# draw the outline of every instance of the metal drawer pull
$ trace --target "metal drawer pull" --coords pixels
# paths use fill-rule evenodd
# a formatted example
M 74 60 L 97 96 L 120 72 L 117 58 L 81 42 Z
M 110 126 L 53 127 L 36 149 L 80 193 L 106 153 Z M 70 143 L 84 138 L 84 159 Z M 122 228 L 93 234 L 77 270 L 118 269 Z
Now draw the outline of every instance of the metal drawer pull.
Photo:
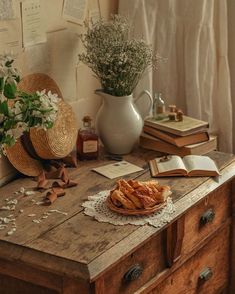
M 124 281 L 127 282 L 128 282 L 138 279 L 141 275 L 143 271 L 143 267 L 139 264 L 137 264 L 133 266 L 125 273 L 124 277 Z
M 200 219 L 200 224 L 203 225 L 208 224 L 206 223 L 212 222 L 215 216 L 215 213 L 213 209 L 209 209 L 204 213 L 203 214 Z
M 199 278 L 201 281 L 206 281 L 210 279 L 213 275 L 213 273 L 212 269 L 208 267 L 209 268 L 206 268 L 200 273 Z

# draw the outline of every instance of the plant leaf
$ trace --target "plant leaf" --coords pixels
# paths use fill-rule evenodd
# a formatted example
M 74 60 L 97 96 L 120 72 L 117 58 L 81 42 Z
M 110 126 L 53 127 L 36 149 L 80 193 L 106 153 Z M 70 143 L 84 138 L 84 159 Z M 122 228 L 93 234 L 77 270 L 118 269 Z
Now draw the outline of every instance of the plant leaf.
M 9 114 L 8 106 L 7 101 L 3 101 L 5 102 L 0 103 L 0 113 L 5 115 L 6 116 L 10 115 Z
M 16 85 L 12 83 L 12 84 L 7 83 L 4 88 L 4 96 L 10 99 L 14 99 L 16 94 L 16 89 L 17 91 Z
M 4 78 L 0 78 L 0 92 L 2 92 L 4 88 Z

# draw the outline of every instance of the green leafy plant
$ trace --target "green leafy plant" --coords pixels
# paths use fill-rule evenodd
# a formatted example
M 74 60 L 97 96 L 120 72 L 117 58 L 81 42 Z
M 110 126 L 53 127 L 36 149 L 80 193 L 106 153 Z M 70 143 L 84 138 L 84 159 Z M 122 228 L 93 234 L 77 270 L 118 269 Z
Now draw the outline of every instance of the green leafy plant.
M 144 40 L 130 39 L 129 38 L 131 28 L 126 18 L 117 15 L 113 15 L 110 21 L 99 20 L 98 22 L 89 24 L 90 23 L 85 24 L 87 31 L 85 34 L 79 35 L 86 51 L 78 55 L 79 60 L 88 66 L 99 80 L 104 92 L 116 96 L 121 96 L 130 95 L 133 91 L 146 70 L 153 65 L 156 66 L 160 57 L 154 56 L 151 48 Z
M 28 131 L 32 127 L 37 127 L 47 129 L 52 127 L 55 120 L 58 109 L 57 105 L 59 100 L 57 94 L 53 94 L 50 92 L 43 91 L 30 94 L 23 92 L 17 90 L 17 84 L 20 80 L 20 77 L 16 68 L 13 68 L 13 64 L 14 60 L 12 56 L 0 55 L 0 155 L 5 152 L 7 147 L 14 145 L 16 141 L 23 133 Z

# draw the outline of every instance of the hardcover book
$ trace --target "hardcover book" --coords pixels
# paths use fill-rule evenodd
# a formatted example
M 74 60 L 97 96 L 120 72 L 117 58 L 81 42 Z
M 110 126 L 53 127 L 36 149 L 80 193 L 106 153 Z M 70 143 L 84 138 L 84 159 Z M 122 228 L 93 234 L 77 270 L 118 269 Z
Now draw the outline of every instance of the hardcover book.
M 207 141 L 209 140 L 209 136 L 207 131 L 204 131 L 193 134 L 188 135 L 184 136 L 178 136 L 167 132 L 161 131 L 155 128 L 148 126 L 144 126 L 143 129 L 144 132 L 157 138 L 179 147 L 202 142 Z
M 177 155 L 182 157 L 188 155 L 203 155 L 217 149 L 217 137 L 215 136 L 210 136 L 209 140 L 201 143 L 186 145 L 188 146 L 178 147 L 176 146 L 166 142 L 144 133 L 142 133 L 140 137 L 139 143 L 141 147 L 147 149 L 157 151 L 162 153 L 171 154 Z
M 203 121 L 189 117 L 185 115 L 184 114 L 183 121 L 172 121 L 167 117 L 162 120 L 156 120 L 153 118 L 148 118 L 144 121 L 145 126 L 149 126 L 154 128 L 160 130 L 174 134 L 180 136 L 184 136 L 188 135 L 193 134 L 200 131 L 206 131 L 209 126 L 208 122 Z
M 182 158 L 178 156 L 172 155 L 169 159 L 165 160 L 161 158 L 157 158 L 152 160 L 150 160 L 149 164 L 152 177 L 176 176 L 217 176 L 220 174 L 218 169 L 215 163 L 211 158 L 207 156 L 191 155 L 186 156 Z

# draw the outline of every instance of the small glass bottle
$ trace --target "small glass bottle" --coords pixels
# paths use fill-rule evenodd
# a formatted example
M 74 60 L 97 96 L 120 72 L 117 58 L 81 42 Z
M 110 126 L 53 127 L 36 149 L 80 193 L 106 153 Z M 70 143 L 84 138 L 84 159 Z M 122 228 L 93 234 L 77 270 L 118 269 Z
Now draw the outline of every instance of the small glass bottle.
M 95 132 L 95 129 L 92 127 L 91 122 L 92 120 L 90 116 L 84 116 L 83 121 L 83 127 L 78 131 L 77 146 L 78 157 L 82 160 L 97 159 L 99 146 L 98 145 L 98 136 Z
M 165 118 L 166 116 L 165 111 L 166 113 L 165 107 L 165 103 L 163 99 L 162 98 L 162 94 L 160 93 L 156 93 L 154 98 L 153 109 L 153 117 L 157 120 L 161 120 Z

